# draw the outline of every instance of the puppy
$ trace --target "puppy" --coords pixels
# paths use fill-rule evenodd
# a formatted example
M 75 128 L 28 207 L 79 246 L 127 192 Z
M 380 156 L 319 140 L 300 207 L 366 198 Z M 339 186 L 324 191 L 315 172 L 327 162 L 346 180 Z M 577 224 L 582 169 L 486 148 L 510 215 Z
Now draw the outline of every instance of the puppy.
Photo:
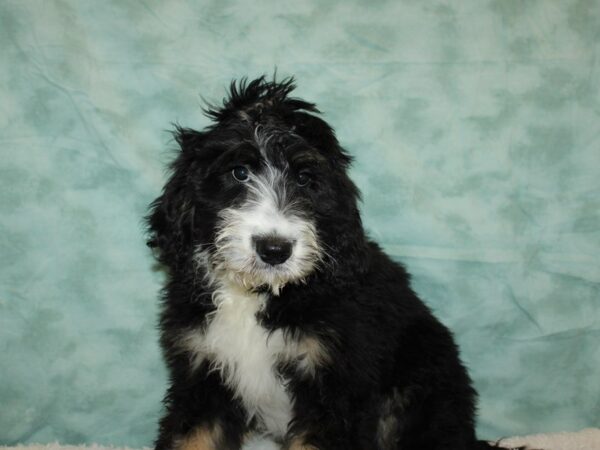
M 168 273 L 160 322 L 162 348 L 171 379 L 165 398 L 165 414 L 160 423 L 156 450 L 238 450 L 251 433 L 268 434 L 286 450 L 453 450 L 484 449 L 491 446 L 476 438 L 474 430 L 475 393 L 452 336 L 412 290 L 406 270 L 366 237 L 357 206 L 359 192 L 346 173 L 352 159 L 338 142 L 331 127 L 320 118 L 314 104 L 290 96 L 294 80 L 268 81 L 264 77 L 251 81 L 234 82 L 222 107 L 211 107 L 205 112 L 214 122 L 202 132 L 178 127 L 175 136 L 181 149 L 171 166 L 172 173 L 161 195 L 153 202 L 148 218 L 150 242 Z

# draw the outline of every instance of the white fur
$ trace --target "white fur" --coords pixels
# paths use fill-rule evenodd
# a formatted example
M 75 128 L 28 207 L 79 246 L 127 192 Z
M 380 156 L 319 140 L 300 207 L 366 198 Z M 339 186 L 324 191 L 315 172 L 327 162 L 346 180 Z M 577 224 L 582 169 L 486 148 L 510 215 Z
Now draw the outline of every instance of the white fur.
M 227 274 L 232 280 L 250 288 L 266 284 L 270 286 L 274 294 L 278 294 L 280 288 L 287 283 L 301 280 L 312 271 L 316 264 L 321 261 L 323 252 L 319 244 L 315 228 L 312 222 L 298 215 L 293 201 L 287 197 L 283 178 L 285 174 L 271 166 L 267 166 L 264 174 L 259 175 L 251 174 L 247 183 L 248 197 L 244 204 L 221 211 L 215 245 L 216 251 L 213 257 L 214 270 Z M 260 260 L 254 249 L 252 237 L 266 235 L 273 235 L 290 240 L 293 244 L 292 254 L 286 262 L 275 266 L 269 265 Z
M 214 299 L 217 309 L 208 317 L 208 326 L 195 330 L 190 330 L 184 334 L 182 341 L 186 350 L 193 354 L 193 366 L 198 367 L 206 357 L 211 361 L 212 367 L 220 372 L 225 383 L 230 386 L 247 410 L 249 420 L 255 416 L 264 425 L 265 431 L 276 437 L 284 437 L 292 414 L 292 403 L 285 387 L 285 383 L 275 371 L 275 366 L 279 360 L 295 354 L 296 342 L 287 343 L 280 329 L 269 335 L 266 329 L 257 323 L 256 314 L 264 303 L 264 294 L 251 293 L 236 284 L 226 282 L 215 292 Z

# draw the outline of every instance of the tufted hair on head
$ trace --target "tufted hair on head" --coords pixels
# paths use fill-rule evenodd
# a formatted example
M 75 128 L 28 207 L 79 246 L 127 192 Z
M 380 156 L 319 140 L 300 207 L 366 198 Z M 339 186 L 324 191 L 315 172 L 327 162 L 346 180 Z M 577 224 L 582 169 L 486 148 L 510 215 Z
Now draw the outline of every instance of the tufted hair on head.
M 244 77 L 237 81 L 235 80 L 231 82 L 228 95 L 224 100 L 222 106 L 207 106 L 204 111 L 208 117 L 218 122 L 239 118 L 240 112 L 248 117 L 259 118 L 266 108 L 272 108 L 276 110 L 292 112 L 302 110 L 310 112 L 319 112 L 315 105 L 298 98 L 288 96 L 296 87 L 294 77 L 288 77 L 279 82 L 275 80 L 269 82 L 264 75 L 251 81 Z

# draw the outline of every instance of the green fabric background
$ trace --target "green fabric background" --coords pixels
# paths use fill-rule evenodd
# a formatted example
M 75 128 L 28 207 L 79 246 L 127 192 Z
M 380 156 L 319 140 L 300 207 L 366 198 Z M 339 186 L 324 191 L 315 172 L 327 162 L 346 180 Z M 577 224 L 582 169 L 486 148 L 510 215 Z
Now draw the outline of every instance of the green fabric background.
M 231 78 L 273 73 L 297 76 L 299 96 L 317 102 L 346 148 L 357 158 L 352 174 L 364 195 L 363 215 L 370 234 L 413 273 L 415 287 L 456 335 L 481 395 L 480 432 L 484 437 L 598 426 L 600 418 L 600 1 L 471 0 L 451 1 L 177 1 L 4 1 L 0 7 L 0 442 L 98 443 L 139 446 L 151 444 L 166 378 L 156 341 L 157 294 L 162 278 L 144 244 L 142 217 L 165 179 L 165 165 L 172 157 L 171 123 L 203 128 L 200 96 L 219 102 Z

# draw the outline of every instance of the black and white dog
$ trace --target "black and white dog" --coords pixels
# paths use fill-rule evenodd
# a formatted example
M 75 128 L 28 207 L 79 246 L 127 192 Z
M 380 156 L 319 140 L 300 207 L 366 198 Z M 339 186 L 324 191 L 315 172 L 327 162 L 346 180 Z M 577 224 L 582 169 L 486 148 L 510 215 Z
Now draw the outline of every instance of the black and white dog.
M 294 88 L 293 79 L 273 83 L 262 78 L 234 83 L 223 106 L 205 111 L 215 122 L 202 132 L 179 127 L 175 135 L 181 150 L 172 165 L 172 174 L 161 196 L 154 201 L 149 217 L 150 243 L 169 272 L 160 324 L 162 349 L 170 372 L 170 386 L 165 398 L 166 415 L 161 419 L 157 450 L 238 450 L 251 433 L 267 433 L 287 450 L 443 450 L 486 449 L 490 445 L 476 439 L 474 431 L 475 392 L 451 334 L 412 291 L 407 273 L 365 236 L 357 206 L 358 190 L 346 173 L 352 158 L 341 148 L 331 127 L 318 117 L 315 105 L 289 95 Z

